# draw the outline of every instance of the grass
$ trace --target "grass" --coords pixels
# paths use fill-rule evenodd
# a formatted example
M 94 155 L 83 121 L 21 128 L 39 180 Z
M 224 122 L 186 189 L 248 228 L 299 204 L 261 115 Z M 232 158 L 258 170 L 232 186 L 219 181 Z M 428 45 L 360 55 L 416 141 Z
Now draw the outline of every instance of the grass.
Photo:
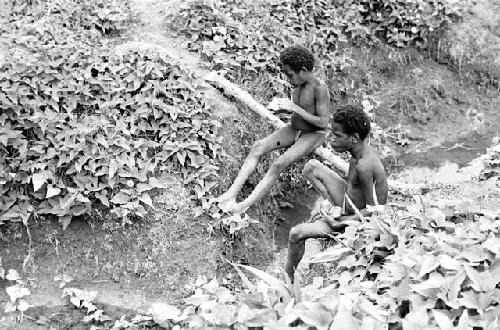
M 462 20 L 458 23 L 454 24 L 440 37 L 435 39 L 430 50 L 431 55 L 437 62 L 445 64 L 456 70 L 461 78 L 482 86 L 492 85 L 500 90 L 500 5 L 498 1 L 480 0 L 481 1 L 468 2 L 468 10 Z

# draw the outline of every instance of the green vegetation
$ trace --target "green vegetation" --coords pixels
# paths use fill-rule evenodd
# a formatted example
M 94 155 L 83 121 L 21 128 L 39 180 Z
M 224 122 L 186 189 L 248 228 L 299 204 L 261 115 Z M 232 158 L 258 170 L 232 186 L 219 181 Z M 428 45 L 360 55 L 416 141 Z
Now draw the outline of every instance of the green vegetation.
M 374 216 L 359 225 L 347 227 L 346 232 L 335 237 L 331 247 L 313 257 L 312 262 L 319 263 L 329 262 L 322 273 L 305 286 L 288 284 L 276 277 L 251 267 L 234 265 L 238 270 L 245 288 L 244 293 L 230 292 L 216 280 L 199 279 L 195 285 L 195 294 L 185 300 L 188 305 L 184 311 L 158 306 L 155 320 L 163 325 L 181 324 L 183 328 L 222 328 L 243 329 L 247 327 L 314 329 L 382 329 L 389 325 L 389 329 L 468 329 L 475 327 L 495 330 L 500 319 L 500 288 L 500 263 L 499 212 L 479 209 L 477 201 L 494 200 L 500 197 L 498 193 L 494 195 L 480 194 L 471 199 L 447 200 L 433 200 L 415 196 L 416 202 L 394 204 L 378 210 Z M 257 283 L 253 283 L 243 274 L 243 269 L 257 277 Z M 498 160 L 498 146 L 491 151 L 492 159 Z M 485 184 L 495 186 L 494 180 Z M 469 217 L 465 214 L 476 214 Z
M 461 22 L 452 26 L 452 28 L 445 32 L 443 38 L 434 42 L 432 49 L 434 58 L 438 61 L 452 66 L 459 72 L 460 76 L 481 86 L 495 86 L 498 90 L 500 87 L 500 3 L 493 1 L 480 0 L 471 2 L 467 1 L 469 7 Z
M 250 3 L 239 0 L 230 0 L 207 2 L 198 0 L 185 5 L 177 14 L 167 17 L 171 22 L 171 28 L 190 39 L 189 48 L 196 51 L 209 60 L 213 69 L 226 71 L 233 80 L 257 81 L 254 85 L 262 85 L 257 89 L 250 89 L 256 96 L 268 101 L 273 95 L 285 92 L 283 81 L 278 77 L 279 69 L 279 51 L 294 43 L 299 42 L 310 48 L 323 64 L 322 73 L 328 75 L 330 71 L 337 71 L 348 65 L 340 50 L 351 44 L 378 44 L 381 38 L 391 45 L 399 47 L 414 46 L 425 49 L 433 36 L 450 22 L 460 17 L 462 8 L 457 1 L 375 1 L 351 0 L 339 2 L 331 1 L 261 1 Z
M 7 221 L 22 221 L 26 224 L 35 217 L 50 215 L 57 216 L 65 228 L 73 217 L 92 213 L 93 209 L 104 206 L 125 222 L 134 216 L 145 216 L 147 207 L 152 207 L 151 190 L 165 186 L 154 177 L 155 171 L 163 169 L 180 172 L 186 184 L 190 184 L 197 198 L 203 199 L 215 185 L 216 164 L 220 149 L 217 139 L 217 123 L 210 119 L 207 107 L 192 85 L 192 78 L 168 59 L 158 54 L 127 53 L 121 56 L 111 54 L 105 38 L 121 31 L 132 18 L 125 1 L 117 4 L 100 1 L 22 2 L 14 2 L 12 19 L 5 28 L 16 51 L 0 69 L 0 123 L 0 176 L 0 223 Z

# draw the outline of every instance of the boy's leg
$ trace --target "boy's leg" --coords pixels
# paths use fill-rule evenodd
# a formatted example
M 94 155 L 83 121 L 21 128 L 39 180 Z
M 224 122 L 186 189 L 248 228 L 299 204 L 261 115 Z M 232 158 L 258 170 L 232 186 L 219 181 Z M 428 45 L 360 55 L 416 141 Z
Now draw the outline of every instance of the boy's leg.
M 302 173 L 313 186 L 324 198 L 329 200 L 336 206 L 343 207 L 344 199 L 344 195 L 348 184 L 336 173 L 332 170 L 317 160 L 311 160 L 305 165 Z
M 223 209 L 228 206 L 235 204 L 236 197 L 245 182 L 255 169 L 262 155 L 274 150 L 288 147 L 294 143 L 296 131 L 291 125 L 288 125 L 274 132 L 265 138 L 257 141 L 254 143 L 250 152 L 243 164 L 236 178 L 230 188 L 222 195 L 216 199 L 220 204 Z
M 294 279 L 293 275 L 298 264 L 304 255 L 305 243 L 306 240 L 312 238 L 328 238 L 339 230 L 331 227 L 324 221 L 318 221 L 313 223 L 303 223 L 293 227 L 290 231 L 289 238 L 287 259 L 285 269 L 291 280 Z
M 318 132 L 306 133 L 300 136 L 295 143 L 272 163 L 269 169 L 263 178 L 255 188 L 253 192 L 242 202 L 235 205 L 230 211 L 238 213 L 243 212 L 267 193 L 272 187 L 274 183 L 278 178 L 280 173 L 289 166 L 311 153 L 322 143 L 325 137 L 325 131 L 316 131 Z

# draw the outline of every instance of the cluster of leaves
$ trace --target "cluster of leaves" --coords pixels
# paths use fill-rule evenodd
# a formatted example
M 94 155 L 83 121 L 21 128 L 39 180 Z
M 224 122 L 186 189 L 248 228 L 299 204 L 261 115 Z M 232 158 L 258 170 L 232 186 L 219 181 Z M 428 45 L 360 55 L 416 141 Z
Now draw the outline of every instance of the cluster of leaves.
M 22 320 L 24 312 L 31 306 L 24 298 L 31 294 L 28 288 L 26 283 L 15 269 L 9 269 L 7 274 L 2 266 L 2 259 L 0 256 L 0 279 L 9 281 L 14 283 L 14 284 L 5 288 L 6 293 L 9 297 L 9 301 L 4 305 L 4 311 L 7 313 L 18 311 L 20 314 L 20 319 Z
M 298 277 L 293 285 L 272 275 L 248 266 L 234 265 L 245 288 L 245 292 L 234 292 L 224 287 L 216 280 L 208 281 L 201 276 L 194 286 L 195 294 L 185 300 L 188 306 L 183 310 L 167 305 L 157 307 L 153 314 L 155 321 L 167 327 L 177 324 L 178 329 L 230 327 L 236 329 L 259 327 L 270 329 L 292 328 L 303 329 L 378 329 L 387 328 L 420 329 L 463 330 L 478 327 L 491 330 L 497 329 L 500 324 L 500 211 L 478 210 L 477 201 L 451 200 L 429 201 L 422 198 L 421 202 L 404 206 L 395 204 L 376 208 L 374 215 L 346 228 L 345 232 L 336 236 L 334 245 L 311 258 L 308 262 L 317 263 L 329 262 L 326 276 L 314 278 L 313 283 L 300 288 Z M 246 270 L 259 278 L 255 285 L 241 270 Z
M 64 288 L 62 297 L 67 298 L 72 305 L 79 309 L 85 310 L 87 315 L 82 320 L 83 323 L 88 324 L 92 324 L 91 329 L 112 329 L 114 330 L 131 328 L 134 329 L 146 327 L 153 324 L 151 316 L 137 315 L 127 320 L 125 315 L 118 320 L 104 313 L 104 311 L 94 304 L 94 302 L 97 297 L 98 291 L 88 291 L 75 288 Z M 48 322 L 44 318 L 43 323 Z M 37 323 L 41 324 L 39 320 Z
M 62 289 L 62 298 L 67 298 L 68 302 L 79 309 L 85 310 L 86 314 L 81 321 L 86 324 L 92 324 L 91 329 L 122 329 L 152 326 L 154 322 L 152 317 L 143 315 L 137 315 L 127 320 L 125 315 L 119 319 L 114 319 L 108 315 L 94 303 L 98 293 L 97 291 L 89 291 L 76 288 L 65 288 L 66 285 L 74 279 L 66 275 L 54 277 L 55 282 L 60 282 L 59 288 Z M 28 284 L 15 269 L 11 269 L 6 273 L 2 265 L 2 260 L 0 256 L 0 279 L 7 280 L 16 284 L 6 287 L 6 292 L 10 299 L 5 305 L 4 309 L 6 313 L 13 313 L 17 312 L 16 319 L 21 323 L 24 318 L 24 314 L 28 308 L 33 307 L 24 299 L 31 294 L 28 288 Z M 40 325 L 48 326 L 51 320 L 44 316 L 40 316 L 35 322 Z
M 391 1 L 361 1 L 366 9 L 365 21 L 370 28 L 370 30 L 380 34 L 391 44 L 400 47 L 413 44 L 419 47 L 427 47 L 433 32 L 447 25 L 461 17 L 464 9 L 463 5 L 460 2 L 451 0 L 428 0 L 424 1 L 418 0 L 405 1 L 401 0 Z
M 188 48 L 199 53 L 212 64 L 212 69 L 225 71 L 234 79 L 243 73 L 248 76 L 244 80 L 263 75 L 269 79 L 273 89 L 279 92 L 286 92 L 286 88 L 277 77 L 280 71 L 279 62 L 279 53 L 285 47 L 298 41 L 296 35 L 282 32 L 281 26 L 262 4 L 254 4 L 239 0 L 209 2 L 198 0 L 184 5 L 177 14 L 167 16 L 172 30 L 185 36 L 189 41 Z
M 178 13 L 169 17 L 172 29 L 189 37 L 191 49 L 202 54 L 212 61 L 214 68 L 234 71 L 242 68 L 249 72 L 268 72 L 272 74 L 277 72 L 278 51 L 291 44 L 299 42 L 311 48 L 319 58 L 328 62 L 327 67 L 338 58 L 336 51 L 341 43 L 361 41 L 370 42 L 381 36 L 389 43 L 401 47 L 413 44 L 425 48 L 432 32 L 443 26 L 460 15 L 462 9 L 458 2 L 445 0 L 407 1 L 380 1 L 353 0 L 338 2 L 317 0 L 299 1 L 295 0 L 248 3 L 238 0 L 229 0 L 210 2 L 199 0 L 186 5 Z
M 484 168 L 480 174 L 480 179 L 485 180 L 492 178 L 500 177 L 500 145 L 498 137 L 494 142 L 492 147 L 488 148 L 487 152 L 483 157 L 482 162 L 483 160 Z
M 97 32 L 104 35 L 115 35 L 126 29 L 131 19 L 131 14 L 126 1 L 118 0 L 109 1 L 99 0 L 84 0 L 80 1 L 72 0 L 16 0 L 11 2 L 11 16 L 15 20 L 28 16 L 37 20 L 45 17 L 53 24 L 62 25 L 62 27 L 73 30 L 79 30 L 83 29 L 89 33 Z
M 92 206 L 103 205 L 111 209 L 114 214 L 126 220 L 133 215 L 143 216 L 146 212 L 145 206 L 153 206 L 149 191 L 165 186 L 153 176 L 159 168 L 181 172 L 186 183 L 192 185 L 197 198 L 202 199 L 215 185 L 216 166 L 220 145 L 216 137 L 218 124 L 211 119 L 200 95 L 194 90 L 192 78 L 169 59 L 156 53 L 129 52 L 122 55 L 110 55 L 109 49 L 95 36 L 110 31 L 119 31 L 122 20 L 120 7 L 115 10 L 103 1 L 49 1 L 44 8 L 49 13 L 38 19 L 39 12 L 35 10 L 24 18 L 14 21 L 6 28 L 17 50 L 0 69 L 0 221 L 22 221 L 26 224 L 31 217 L 42 215 L 56 215 L 66 227 L 74 216 L 91 213 Z M 71 15 L 81 15 L 81 19 L 65 25 Z M 95 17 L 106 21 L 97 27 Z M 84 8 L 95 8 L 94 15 Z M 86 30 L 92 25 L 94 30 Z
M 380 0 L 376 1 L 358 0 L 343 1 L 338 3 L 329 1 L 315 0 L 301 1 L 290 0 L 282 2 L 270 2 L 273 15 L 286 26 L 300 33 L 310 35 L 307 41 L 319 54 L 326 55 L 336 49 L 339 43 L 351 41 L 356 42 L 362 41 L 371 42 L 377 37 L 383 37 L 389 44 L 401 47 L 412 45 L 419 47 L 426 47 L 431 33 L 460 17 L 463 9 L 457 1 L 441 0 L 413 0 L 409 1 L 401 0 Z

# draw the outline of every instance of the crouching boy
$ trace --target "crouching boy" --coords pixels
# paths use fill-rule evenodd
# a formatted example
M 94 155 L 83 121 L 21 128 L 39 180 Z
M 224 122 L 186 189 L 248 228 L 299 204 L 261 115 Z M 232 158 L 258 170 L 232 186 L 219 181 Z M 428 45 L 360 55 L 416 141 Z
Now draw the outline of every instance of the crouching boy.
M 370 131 L 370 120 L 361 108 L 349 105 L 338 110 L 334 116 L 332 126 L 332 137 L 331 146 L 337 153 L 349 152 L 351 156 L 349 163 L 349 168 L 346 181 L 331 169 L 316 160 L 308 161 L 303 170 L 303 174 L 317 191 L 334 205 L 342 208 L 341 215 L 335 218 L 327 217 L 313 223 L 302 223 L 292 228 L 289 235 L 289 242 L 287 259 L 285 269 L 292 281 L 295 270 L 304 253 L 305 240 L 311 238 L 327 238 L 336 232 L 343 231 L 347 224 L 353 220 L 360 220 L 354 209 L 355 206 L 364 217 L 372 214 L 367 210 L 367 205 L 386 204 L 388 192 L 387 177 L 383 166 L 376 152 L 365 141 Z

